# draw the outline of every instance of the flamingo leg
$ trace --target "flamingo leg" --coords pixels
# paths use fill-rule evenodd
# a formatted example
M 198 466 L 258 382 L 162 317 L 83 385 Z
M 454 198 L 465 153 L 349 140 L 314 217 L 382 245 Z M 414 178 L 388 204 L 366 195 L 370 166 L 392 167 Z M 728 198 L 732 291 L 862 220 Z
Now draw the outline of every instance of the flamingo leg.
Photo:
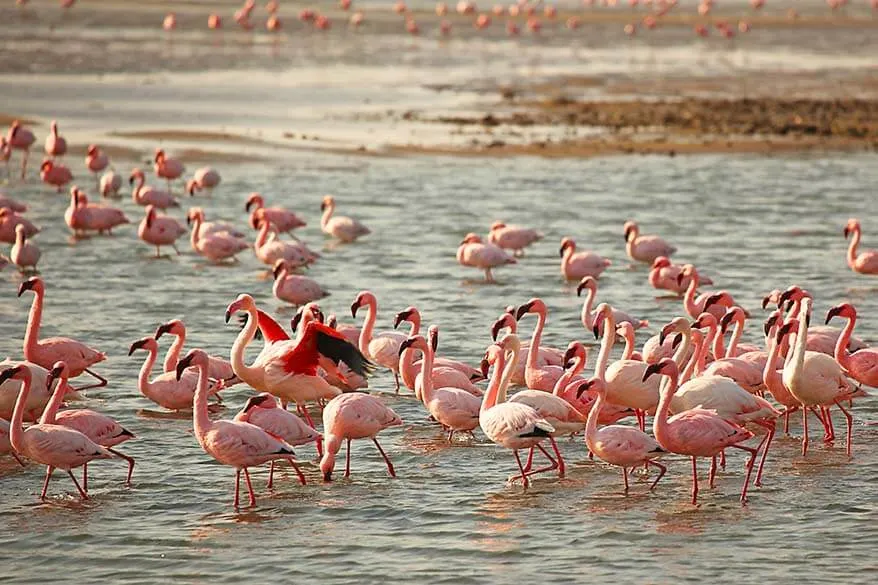
M 251 480 L 248 469 L 244 466 L 243 470 L 249 494 L 249 506 L 251 507 L 255 506 L 256 502 L 254 491 L 252 485 Z
M 44 501 L 46 499 L 46 495 L 50 479 L 53 473 L 54 468 L 50 466 L 47 466 L 46 475 L 44 482 L 43 488 L 40 497 L 40 499 Z
M 309 426 L 316 428 L 310 414 L 306 404 L 301 404 L 301 405 L 297 403 L 297 409 L 299 409 Z M 318 437 L 316 441 L 316 447 L 318 456 L 322 458 L 323 452 L 322 441 L 322 437 Z
M 449 443 L 451 443 L 455 431 L 453 430 L 455 429 L 451 429 L 449 432 L 447 439 Z
M 102 387 L 107 386 L 108 380 L 90 369 L 86 368 L 83 372 L 87 373 L 97 380 L 97 383 L 92 384 L 76 388 L 73 390 L 78 392 L 94 388 Z
M 747 452 L 751 454 L 746 467 L 747 471 L 741 494 L 740 500 L 742 504 L 746 504 L 748 500 L 747 497 L 747 490 L 758 450 L 753 448 L 740 445 L 730 445 L 730 446 Z
M 692 489 L 691 493 L 692 497 L 692 505 L 696 505 L 697 501 L 698 487 L 697 464 L 696 457 L 692 456 L 691 458 L 692 466 Z
M 523 486 L 526 489 L 529 485 L 529 481 L 525 472 L 524 465 L 523 467 L 517 448 L 513 452 L 517 462 L 521 474 L 522 475 L 518 476 L 522 478 Z M 515 477 L 510 479 L 514 482 Z
M 345 472 L 344 477 L 347 478 L 350 476 L 350 469 L 351 447 L 351 440 L 349 437 L 346 441 L 346 459 Z
M 111 448 L 107 448 L 108 451 L 121 458 L 127 461 L 128 465 L 128 469 L 126 481 L 126 485 L 130 486 L 135 462 L 134 458 L 126 455 L 118 451 Z M 82 467 L 86 468 L 87 464 Z
M 21 179 L 23 182 L 26 178 L 26 171 L 29 154 L 29 150 L 25 150 L 22 161 L 21 172 Z
M 803 427 L 802 450 L 802 456 L 806 456 L 809 442 L 808 435 L 808 415 L 807 417 L 808 410 L 805 408 L 802 409 L 803 415 Z
M 83 488 L 87 493 L 88 487 L 88 471 L 87 464 L 86 462 L 83 466 Z
M 26 465 L 25 464 L 22 460 L 15 452 L 11 452 L 12 457 L 18 462 L 20 466 L 24 467 Z
M 624 493 L 628 495 L 629 489 L 629 485 L 627 469 L 624 467 L 622 467 L 622 471 L 624 483 Z
M 489 283 L 494 283 L 495 281 L 492 273 L 492 269 L 489 267 L 485 269 L 486 282 Z
M 287 459 L 291 465 L 298 475 L 299 479 L 301 485 L 306 485 L 306 479 L 300 468 L 295 460 L 291 458 Z
M 528 452 L 528 457 L 524 466 L 525 471 L 529 471 L 532 467 L 533 457 L 534 453 L 534 449 L 535 448 L 531 447 Z
M 239 502 L 240 480 L 241 470 L 237 468 L 236 473 L 236 477 L 234 499 L 233 505 L 237 510 L 239 507 Z
M 541 444 L 538 443 L 536 446 L 544 455 L 550 463 L 549 465 L 535 470 L 526 470 L 526 473 L 528 476 L 553 470 L 558 468 L 559 466 L 558 462 L 543 448 Z
M 767 431 L 765 436 L 757 449 L 762 448 L 762 454 L 758 468 L 754 484 L 758 487 L 762 487 L 762 477 L 764 465 L 767 459 L 767 455 L 775 433 L 776 426 L 774 422 L 756 422 L 761 426 L 765 427 Z
M 76 479 L 72 472 L 72 470 L 68 470 L 68 474 L 79 492 L 81 499 L 85 500 L 89 499 L 89 497 L 85 490 L 81 487 L 79 483 Z
M 269 480 L 268 478 L 267 489 L 270 489 L 269 490 L 273 488 L 273 477 L 275 466 L 275 462 L 273 459 L 270 463 Z
M 659 468 L 660 472 L 658 476 L 655 480 L 650 486 L 649 491 L 653 490 L 656 486 L 656 485 L 662 478 L 667 472 L 667 468 L 666 466 L 655 461 L 649 461 L 649 464 L 653 465 Z
M 638 425 L 641 432 L 645 432 L 646 414 L 643 410 L 637 409 L 636 408 L 635 412 L 637 419 Z
M 846 455 L 851 458 L 852 450 L 852 417 L 848 410 L 843 407 L 839 401 L 834 402 L 841 411 L 845 417 L 847 426 L 846 433 Z
M 398 394 L 400 390 L 400 385 L 399 374 L 395 369 L 393 372 L 395 383 L 395 393 Z
M 719 455 L 720 461 L 720 467 L 724 472 L 726 469 L 726 461 L 725 450 L 721 450 Z
M 555 440 L 553 436 L 549 436 L 549 440 L 554 452 L 556 456 L 558 468 L 558 478 L 564 478 L 566 471 L 566 466 L 562 456 Z
M 711 460 L 711 464 L 709 470 L 709 488 L 713 489 L 715 486 L 715 480 L 717 469 L 717 458 L 715 454 Z
M 388 469 L 388 471 L 391 477 L 395 478 L 396 476 L 395 470 L 390 460 L 380 445 L 375 437 L 373 437 L 372 440 L 378 450 L 381 454 L 385 461 Z

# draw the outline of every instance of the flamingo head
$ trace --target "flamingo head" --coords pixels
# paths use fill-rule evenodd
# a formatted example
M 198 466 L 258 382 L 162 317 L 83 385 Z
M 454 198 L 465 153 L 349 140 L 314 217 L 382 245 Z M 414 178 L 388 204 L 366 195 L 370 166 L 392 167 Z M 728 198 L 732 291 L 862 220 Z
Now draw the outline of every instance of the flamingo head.
M 793 318 L 789 320 L 785 323 L 778 329 L 777 336 L 777 343 L 781 343 L 785 337 L 789 335 L 798 331 L 800 323 L 798 319 Z
M 24 381 L 26 377 L 28 380 L 31 374 L 30 370 L 25 364 L 19 364 L 19 365 L 3 370 L 0 374 L 0 384 L 8 380 L 12 379 Z
M 607 390 L 605 381 L 598 377 L 594 377 L 580 383 L 576 390 L 576 395 L 577 399 L 580 399 L 583 393 L 590 391 L 597 393 L 599 395 L 605 395 Z
M 591 276 L 585 276 L 580 282 L 577 287 L 577 296 L 581 296 L 581 294 L 584 289 L 588 289 L 590 291 L 594 294 L 596 294 L 597 288 L 597 282 L 595 278 Z
M 438 325 L 431 325 L 428 329 L 428 336 L 433 353 L 438 350 L 439 336 L 439 329 Z
M 155 163 L 160 164 L 165 160 L 166 156 L 166 154 L 163 149 L 156 149 L 154 160 Z M 172 12 L 169 16 L 173 16 Z
M 846 239 L 851 234 L 860 232 L 861 229 L 859 220 L 852 218 L 848 220 L 844 229 L 844 235 Z
M 678 332 L 681 333 L 685 333 L 691 331 L 692 326 L 690 324 L 684 317 L 677 317 L 663 327 L 659 335 L 659 344 L 664 345 L 667 335 Z
M 639 227 L 637 223 L 633 221 L 629 220 L 624 223 L 623 228 L 624 238 L 626 242 L 636 239 L 639 235 Z
M 656 269 L 665 268 L 671 266 L 671 262 L 668 257 L 663 256 L 659 256 L 654 259 L 652 266 L 652 269 Z
M 129 177 L 129 185 L 133 185 L 136 179 L 143 179 L 145 176 L 143 172 L 140 168 L 134 168 L 131 173 Z
M 249 195 L 245 205 L 245 211 L 249 212 L 252 206 L 258 209 L 264 207 L 264 200 L 262 196 L 258 193 L 254 192 Z
M 857 315 L 855 307 L 849 303 L 843 303 L 832 308 L 828 312 L 825 321 L 827 325 L 831 319 L 836 316 L 849 319 L 855 319 Z
M 333 196 L 329 195 L 325 195 L 322 200 L 321 205 L 321 211 L 325 211 L 328 208 L 333 209 L 335 204 Z
M 277 402 L 271 394 L 267 393 L 261 393 L 250 397 L 242 410 L 243 413 L 247 413 L 252 409 L 256 408 L 271 409 L 277 407 Z
M 374 294 L 369 291 L 361 291 L 356 297 L 351 306 L 351 313 L 352 317 L 356 318 L 357 312 L 362 306 L 367 305 L 374 311 L 377 304 L 377 300 L 374 295 Z
M 44 285 L 42 279 L 38 277 L 32 277 L 27 280 L 23 282 L 19 285 L 17 296 L 20 297 L 25 291 L 32 290 L 36 294 L 42 293 L 44 289 Z
M 395 316 L 394 325 L 394 329 L 398 328 L 401 323 L 405 321 L 412 323 L 420 323 L 420 315 L 418 311 L 415 307 L 411 306 L 400 312 Z
M 774 310 L 769 316 L 764 323 L 763 328 L 764 333 L 766 336 L 769 335 L 771 330 L 776 327 L 781 315 L 780 310 Z
M 99 147 L 96 145 L 92 144 L 88 146 L 87 152 L 87 156 L 90 157 L 94 157 L 98 156 L 99 152 Z
M 238 296 L 227 308 L 225 314 L 225 321 L 227 324 L 230 320 L 232 315 L 233 314 L 239 311 L 249 311 L 256 308 L 255 301 L 251 295 L 244 293 Z
M 685 278 L 691 276 L 697 278 L 697 272 L 695 268 L 692 264 L 685 264 L 677 277 L 677 282 L 678 286 L 682 285 Z
M 515 319 L 514 315 L 505 312 L 495 321 L 491 328 L 492 340 L 496 341 L 499 336 L 501 330 L 505 328 L 510 328 L 510 330 L 515 331 L 517 322 Z
M 153 223 L 156 217 L 157 213 L 157 209 L 152 205 L 147 205 L 145 212 L 145 226 L 147 229 L 151 229 Z
M 761 307 L 762 305 L 763 310 L 766 310 L 769 304 L 778 305 L 780 295 L 782 291 L 778 289 L 774 289 L 763 297 Z
M 700 314 L 698 318 L 692 323 L 692 328 L 695 329 L 716 328 L 718 325 L 718 323 L 715 316 L 710 313 L 705 312 Z
M 47 172 L 51 171 L 54 167 L 54 164 L 52 160 L 45 160 L 41 163 L 40 170 L 42 172 Z
M 807 291 L 796 285 L 792 285 L 785 290 L 780 296 L 778 300 L 778 307 L 781 307 L 787 304 L 791 305 L 796 302 L 802 301 L 807 298 L 812 299 L 811 294 Z
M 264 224 L 267 224 L 268 229 L 271 229 L 271 222 L 266 219 L 264 215 L 264 210 L 261 208 L 257 208 L 251 213 L 250 218 L 250 224 L 253 229 L 258 230 L 262 228 Z
M 671 358 L 663 358 L 656 363 L 648 365 L 644 373 L 642 380 L 644 382 L 653 375 L 665 375 L 674 378 L 678 375 L 678 369 L 676 364 Z
M 329 314 L 326 318 L 326 325 L 331 328 L 333 329 L 337 329 L 338 324 L 336 315 L 334 314 Z
M 276 279 L 280 276 L 281 272 L 287 268 L 286 260 L 281 258 L 276 261 L 273 267 L 272 272 L 274 278 Z
M 547 309 L 545 304 L 540 298 L 534 298 L 529 301 L 519 306 L 516 312 L 516 320 L 519 321 L 526 314 L 531 313 L 535 313 L 544 317 L 546 315 Z
M 69 368 L 65 361 L 56 361 L 54 364 L 47 377 L 47 389 L 50 393 L 55 380 L 66 381 L 69 376 Z M 61 390 L 64 384 L 59 383 L 57 390 Z
M 466 235 L 465 238 L 461 241 L 459 245 L 462 245 L 476 243 L 482 243 L 483 241 L 481 237 L 477 234 L 471 232 Z
M 179 361 L 176 367 L 176 379 L 179 381 L 187 368 L 194 366 L 204 368 L 208 365 L 208 355 L 202 350 L 197 348 L 188 352 L 186 356 Z
M 196 219 L 202 221 L 204 220 L 204 210 L 200 207 L 191 207 L 187 212 L 186 217 L 187 221 L 187 225 L 191 225 Z
M 746 318 L 744 311 L 741 307 L 736 306 L 732 306 L 723 316 L 720 320 L 720 325 L 724 333 L 732 323 L 737 323 L 739 322 L 743 324 Z
M 569 237 L 564 237 L 561 241 L 559 252 L 559 256 L 563 258 L 567 249 L 569 248 L 571 254 L 575 251 L 576 247 L 575 241 Z
M 596 315 L 594 321 L 592 330 L 596 340 L 599 338 L 602 330 L 602 326 L 605 320 L 612 320 L 612 307 L 606 303 L 601 303 L 596 309 Z M 615 322 L 612 325 L 613 330 L 615 330 Z
M 573 367 L 575 363 L 575 359 L 586 360 L 586 350 L 583 344 L 578 341 L 573 341 L 569 343 L 564 355 L 563 360 L 564 368 L 567 369 Z
M 197 184 L 194 179 L 189 179 L 186 183 L 185 187 L 186 191 L 190 196 L 194 196 L 196 190 Z
M 161 338 L 164 334 L 169 334 L 173 336 L 181 336 L 185 334 L 185 326 L 182 321 L 175 319 L 159 326 L 156 331 L 154 337 L 157 340 Z
M 706 310 L 713 305 L 722 305 L 730 299 L 729 295 L 723 292 L 719 292 L 711 295 L 705 300 L 704 310 Z
M 424 351 L 426 352 L 428 346 L 425 338 L 421 335 L 417 335 L 408 338 L 401 343 L 398 354 L 401 356 L 405 350 L 410 349 L 408 348 Z
M 501 221 L 495 221 L 491 224 L 489 231 L 493 231 L 504 228 L 508 225 Z
M 503 353 L 503 348 L 497 343 L 491 345 L 487 348 L 484 356 L 480 363 L 480 369 L 483 377 L 487 378 L 491 366 L 497 363 Z
M 130 356 L 137 350 L 142 349 L 151 352 L 157 351 L 158 345 L 155 339 L 151 337 L 146 337 L 134 342 L 130 347 L 128 354 Z

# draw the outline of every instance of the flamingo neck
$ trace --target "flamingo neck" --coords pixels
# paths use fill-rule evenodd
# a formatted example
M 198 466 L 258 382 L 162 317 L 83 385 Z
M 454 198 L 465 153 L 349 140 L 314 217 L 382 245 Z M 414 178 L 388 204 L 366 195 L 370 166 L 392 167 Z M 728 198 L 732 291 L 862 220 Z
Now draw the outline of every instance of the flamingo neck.
M 249 384 L 248 380 L 258 380 L 262 372 L 261 368 L 248 366 L 244 362 L 244 353 L 245 349 L 254 338 L 258 325 L 258 315 L 255 307 L 248 308 L 248 317 L 244 328 L 241 330 L 232 346 L 230 354 L 230 360 L 232 368 L 235 374 Z
M 256 238 L 254 242 L 254 249 L 258 250 L 264 246 L 268 238 L 269 229 L 269 225 L 267 221 L 263 221 L 257 234 Z
M 690 276 L 690 280 L 686 289 L 683 302 L 684 304 L 684 310 L 693 318 L 697 318 L 699 311 L 695 301 L 696 291 L 699 283 L 697 273 L 693 272 Z
M 27 326 L 23 343 L 23 352 L 26 359 L 32 362 L 37 349 L 39 332 L 41 324 L 41 320 L 44 298 L 44 293 L 39 286 L 34 289 L 35 294 L 29 314 Z
M 26 241 L 26 237 L 23 230 L 16 230 L 15 235 L 15 245 L 19 247 L 23 247 Z
M 484 395 L 480 409 L 480 415 L 492 408 L 498 403 L 498 399 L 502 378 L 505 377 L 505 367 L 506 361 L 505 352 L 501 352 L 494 364 L 494 369 L 490 380 Z
M 799 314 L 799 325 L 794 347 L 784 366 L 783 380 L 786 387 L 792 392 L 793 387 L 798 385 L 804 373 L 804 361 L 807 343 L 807 327 L 806 323 L 807 309 L 803 307 Z
M 668 414 L 671 400 L 678 386 L 678 376 L 677 372 L 673 372 L 661 383 L 660 390 L 660 398 L 653 421 L 653 433 L 657 441 L 662 445 L 667 444 L 669 426 L 668 423 Z
M 334 211 L 334 204 L 327 204 L 322 214 L 321 219 L 321 228 L 325 228 L 327 225 Z
M 135 177 L 135 184 L 134 189 L 132 193 L 132 197 L 134 201 L 138 203 L 140 202 L 141 194 L 142 189 L 145 183 L 145 178 L 142 174 Z
M 175 337 L 166 354 L 163 364 L 163 369 L 165 372 L 174 371 L 179 360 L 179 357 L 185 342 L 185 331 Z
M 848 320 L 842 332 L 839 336 L 836 343 L 834 354 L 836 361 L 846 370 L 850 370 L 849 364 L 851 355 L 848 349 L 849 342 L 856 323 L 856 317 L 852 316 Z
M 520 345 L 517 343 L 508 349 L 508 355 L 502 377 L 500 382 L 497 401 L 501 403 L 507 401 L 507 390 L 511 382 L 511 379 L 517 369 L 520 352 Z
M 626 330 L 624 338 L 625 344 L 622 357 L 621 359 L 626 360 L 631 360 L 635 349 L 635 344 L 634 333 L 630 330 Z
M 140 391 L 144 396 L 148 396 L 151 384 L 150 379 L 151 372 L 157 359 L 157 349 L 148 349 L 148 355 L 140 370 L 138 378 L 138 387 Z
M 547 318 L 543 312 L 537 314 L 538 318 L 532 334 L 528 355 L 526 366 L 527 369 L 534 370 L 537 368 L 537 360 L 539 352 L 539 346 L 543 329 Z
M 193 404 L 193 424 L 196 437 L 201 442 L 206 433 L 210 430 L 212 424 L 209 419 L 207 402 L 208 394 L 208 373 L 206 364 L 201 364 L 197 366 L 198 372 L 198 379 Z
M 422 369 L 422 379 L 421 400 L 425 406 L 433 399 L 433 386 L 432 373 L 434 358 L 434 353 L 431 345 L 427 342 L 423 351 Z
M 371 300 L 370 300 L 367 305 L 368 310 L 363 327 L 361 329 L 359 340 L 359 349 L 362 354 L 372 360 L 371 354 L 369 352 L 369 345 L 372 339 L 374 327 L 377 315 L 377 303 Z
M 861 237 L 861 230 L 857 228 L 853 230 L 852 237 L 848 248 L 847 255 L 847 262 L 849 267 L 853 268 L 855 266 L 857 258 L 857 248 L 859 244 Z
M 773 339 L 768 339 L 768 357 L 763 372 L 763 382 L 770 393 L 777 399 L 777 392 L 785 392 L 781 375 L 774 366 L 781 346 Z
M 589 331 L 593 328 L 594 322 L 594 317 L 592 313 L 592 308 L 594 300 L 595 292 L 590 286 L 584 301 L 581 313 L 581 321 L 586 330 Z
M 729 344 L 724 357 L 736 357 L 738 349 L 738 344 L 743 333 L 744 323 L 743 319 L 736 319 L 734 330 Z
M 24 448 L 24 437 L 23 420 L 27 399 L 29 395 L 31 387 L 31 377 L 29 369 L 21 379 L 22 385 L 15 403 L 9 433 L 10 443 L 15 451 L 22 453 Z
M 573 256 L 575 252 L 575 246 L 569 244 L 565 249 L 562 258 L 562 264 L 561 268 L 563 273 L 567 270 L 572 260 Z
M 684 383 L 690 379 L 695 371 L 700 358 L 703 339 L 700 335 L 696 337 L 694 344 L 695 346 L 695 351 L 688 361 L 679 378 L 680 383 Z
M 573 368 L 565 369 L 557 381 L 553 389 L 553 394 L 560 397 L 571 381 L 575 376 L 579 375 L 584 368 L 585 364 L 585 359 L 579 356 L 575 357 Z
M 692 332 L 690 328 L 682 332 L 683 338 L 680 344 L 674 353 L 672 358 L 678 368 L 678 370 L 683 367 L 684 362 L 689 353 L 692 343 Z
M 711 343 L 715 360 L 716 359 L 721 359 L 726 357 L 726 350 L 724 346 L 724 333 L 717 327 L 710 330 L 709 335 L 711 335 Z
M 595 374 L 599 379 L 604 379 L 610 356 L 612 350 L 615 342 L 615 321 L 611 313 L 605 317 L 603 336 L 595 368 Z
M 601 391 L 597 393 L 597 397 L 588 414 L 585 430 L 585 441 L 588 448 L 592 453 L 596 451 L 596 438 L 597 426 L 600 413 L 605 401 L 605 391 Z
M 200 236 L 201 219 L 196 215 L 192 222 L 192 230 L 190 236 L 190 242 L 193 249 L 196 249 Z
M 66 378 L 59 378 L 56 385 L 50 400 L 45 407 L 42 415 L 39 420 L 39 424 L 55 424 L 57 412 L 58 412 L 63 403 L 66 392 L 69 389 Z

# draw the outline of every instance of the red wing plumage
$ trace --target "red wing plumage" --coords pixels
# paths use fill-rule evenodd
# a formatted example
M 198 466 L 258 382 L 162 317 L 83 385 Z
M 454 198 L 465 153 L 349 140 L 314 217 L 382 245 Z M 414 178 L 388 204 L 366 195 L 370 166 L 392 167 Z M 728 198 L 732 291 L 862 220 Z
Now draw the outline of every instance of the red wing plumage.
M 294 374 L 316 375 L 319 359 L 321 355 L 336 364 L 343 362 L 354 372 L 364 377 L 368 376 L 376 367 L 354 346 L 348 342 L 342 334 L 331 328 L 313 320 L 307 325 L 302 339 L 284 358 L 284 367 L 287 372 Z
M 257 310 L 257 323 L 260 331 L 267 342 L 272 343 L 287 340 L 291 338 L 276 320 L 262 310 Z

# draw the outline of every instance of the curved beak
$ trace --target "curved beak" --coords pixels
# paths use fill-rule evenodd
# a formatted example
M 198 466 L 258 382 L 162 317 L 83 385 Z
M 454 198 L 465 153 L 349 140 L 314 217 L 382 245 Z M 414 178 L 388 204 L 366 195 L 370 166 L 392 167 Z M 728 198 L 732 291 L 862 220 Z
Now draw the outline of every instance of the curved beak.
M 321 212 L 325 210 L 326 207 L 326 203 L 324 202 L 322 202 L 320 208 Z
M 135 342 L 130 346 L 128 354 L 130 357 L 136 350 L 141 349 L 145 346 L 149 339 L 142 339 Z
M 627 243 L 628 242 L 630 234 L 632 233 L 633 229 L 633 227 L 629 227 L 625 230 L 624 235 L 624 239 Z
M 283 262 L 279 262 L 272 270 L 273 278 L 277 279 L 280 273 L 284 268 L 284 264 Z
M 401 356 L 405 350 L 411 347 L 414 343 L 416 338 L 410 337 L 401 342 L 399 350 L 398 355 Z
M 394 325 L 394 329 L 398 328 L 398 327 L 402 322 L 407 320 L 411 316 L 411 311 L 405 310 L 400 312 L 395 316 Z
M 161 338 L 164 334 L 168 333 L 172 330 L 173 326 L 170 322 L 159 326 L 156 331 L 154 338 L 157 340 Z
M 1 372 L 0 373 L 0 385 L 7 380 L 11 379 L 21 368 L 21 366 L 17 366 L 15 367 L 9 368 Z
M 193 355 L 190 354 L 181 359 L 178 363 L 176 367 L 176 379 L 179 381 L 187 368 L 190 367 L 193 360 Z
M 25 281 L 20 284 L 18 290 L 17 296 L 19 297 L 26 291 L 32 290 L 36 283 L 36 280 L 32 278 Z
M 685 277 L 685 273 L 681 272 L 677 275 L 676 281 L 678 286 L 681 286 Z
M 767 295 L 763 297 L 761 305 L 763 310 L 766 310 L 768 305 L 770 302 L 770 295 Z
M 129 176 L 129 185 L 132 186 L 133 186 L 135 179 L 135 174 L 134 176 L 133 174 Z
M 264 403 L 272 397 L 263 393 L 250 397 L 244 405 L 243 412 L 247 412 L 251 409 L 255 407 L 259 406 Z
M 672 349 L 676 349 L 676 347 L 680 344 L 683 339 L 683 334 L 681 333 L 677 333 L 674 338 L 672 342 Z
M 580 384 L 576 390 L 576 395 L 577 399 L 580 399 L 582 394 L 590 389 L 594 382 L 593 380 L 586 380 Z
M 49 373 L 47 377 L 47 388 L 51 395 L 51 390 L 55 380 L 60 378 L 63 372 L 63 367 L 59 366 L 52 369 Z M 59 387 L 60 390 L 60 384 Z
M 490 368 L 490 364 L 488 360 L 485 358 L 483 358 L 480 363 L 480 369 L 484 378 L 487 378 L 489 373 Z
M 352 304 L 350 308 L 352 317 L 356 318 L 357 313 L 360 306 L 359 302 L 359 298 L 357 298 Z
M 720 320 L 721 332 L 725 333 L 729 325 L 731 324 L 734 313 L 731 311 L 727 311 Z
M 657 363 L 655 364 L 650 364 L 646 369 L 642 378 L 643 383 L 650 377 L 655 374 L 660 372 L 662 368 L 662 363 Z
M 245 211 L 248 212 L 249 212 L 254 203 L 254 201 L 252 200 L 248 200 L 245 205 Z
M 846 225 L 843 231 L 844 235 L 845 238 L 849 237 L 849 236 L 851 232 L 850 228 L 847 226 Z
M 438 348 L 439 336 L 438 332 L 434 330 L 430 335 L 431 347 L 431 348 L 434 353 L 436 352 Z
M 777 334 L 777 338 L 778 342 L 791 332 L 793 328 L 797 327 L 798 323 L 794 320 L 789 322 L 782 325 L 778 330 Z
M 580 282 L 577 286 L 576 293 L 577 291 L 577 296 L 581 296 L 581 293 L 584 288 L 586 288 L 586 285 L 582 282 Z
M 835 306 L 830 309 L 826 315 L 825 324 L 828 324 L 832 318 L 836 317 L 841 315 L 842 310 L 842 306 Z
M 774 327 L 777 321 L 778 317 L 777 315 L 773 314 L 764 322 L 763 330 L 765 335 L 769 335 L 771 328 Z
M 723 297 L 722 293 L 717 293 L 712 295 L 706 299 L 704 307 L 705 312 L 710 306 L 719 302 Z
M 778 302 L 778 307 L 780 307 L 788 301 L 790 301 L 792 297 L 796 291 L 793 289 L 786 289 L 780 296 Z
M 562 361 L 565 365 L 565 368 L 570 366 L 566 365 L 572 361 L 576 354 L 577 347 L 568 347 L 563 357 Z
M 520 320 L 525 314 L 529 312 L 532 306 L 532 303 L 528 302 L 520 306 L 519 306 L 515 313 L 516 321 Z
M 504 318 L 501 318 L 495 321 L 491 328 L 491 335 L 493 341 L 497 341 L 501 330 L 505 327 Z
M 560 246 L 559 252 L 559 256 L 563 258 L 565 252 L 570 243 L 566 242 Z
M 303 312 L 302 310 L 299 310 L 291 319 L 290 323 L 292 332 L 296 332 L 302 318 Z

